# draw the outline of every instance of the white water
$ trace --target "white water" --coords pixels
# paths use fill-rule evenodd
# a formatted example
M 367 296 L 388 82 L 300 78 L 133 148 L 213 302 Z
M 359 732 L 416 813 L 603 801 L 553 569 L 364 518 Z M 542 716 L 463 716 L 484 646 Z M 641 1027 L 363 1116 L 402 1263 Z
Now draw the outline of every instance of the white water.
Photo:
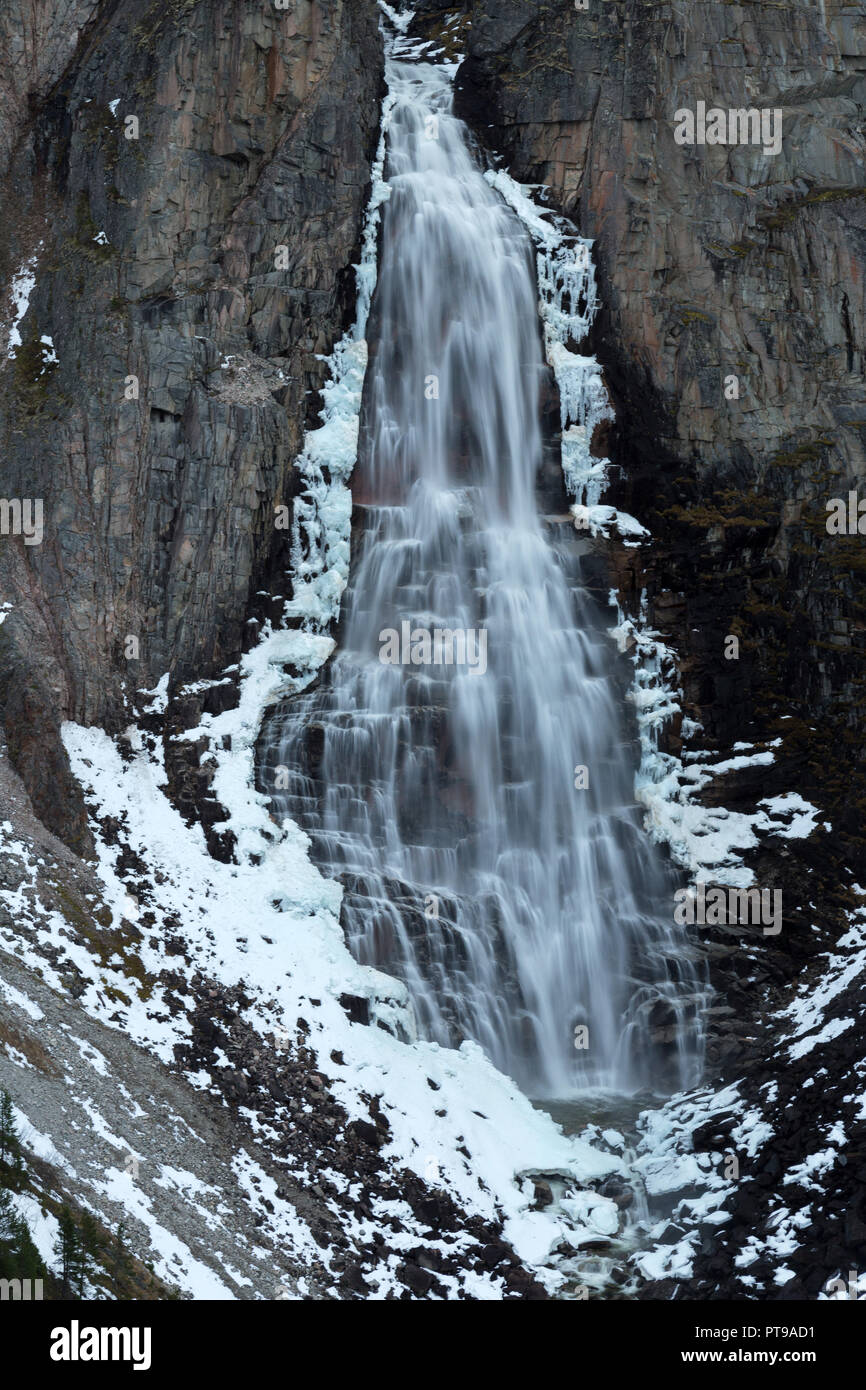
M 468 147 L 465 127 L 452 116 L 449 71 L 433 64 L 392 62 L 388 181 L 378 286 L 372 317 L 375 350 L 365 386 L 364 429 L 354 497 L 364 510 L 338 654 L 318 687 L 286 706 L 268 730 L 263 781 L 279 809 L 311 831 L 316 857 L 346 884 L 343 921 L 356 956 L 407 980 L 422 1032 L 447 1044 L 470 1037 L 532 1094 L 563 1097 L 583 1088 L 678 1087 L 695 1081 L 700 1064 L 700 984 L 681 930 L 673 924 L 673 881 L 642 832 L 632 798 L 633 759 L 612 674 L 615 657 L 596 606 L 580 581 L 578 544 L 571 528 L 549 526 L 539 514 L 535 485 L 544 458 L 538 392 L 545 378 L 530 250 L 521 224 L 484 179 Z M 379 659 L 383 629 L 487 629 L 487 673 L 452 666 L 383 665 Z M 290 769 L 289 789 L 273 792 L 273 765 Z M 588 766 L 589 789 L 574 788 L 575 765 Z M 575 1047 L 575 1025 L 588 1028 L 588 1047 Z M 428 399 L 431 376 L 438 379 L 438 399 Z

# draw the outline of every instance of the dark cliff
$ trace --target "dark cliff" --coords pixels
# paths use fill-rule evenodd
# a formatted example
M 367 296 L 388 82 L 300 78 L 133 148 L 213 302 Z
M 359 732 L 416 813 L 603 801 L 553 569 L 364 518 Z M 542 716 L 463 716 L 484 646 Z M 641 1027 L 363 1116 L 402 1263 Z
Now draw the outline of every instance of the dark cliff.
M 234 0 L 108 1 L 74 6 L 14 5 L 3 17 L 9 53 L 0 80 L 6 115 L 0 138 L 6 215 L 0 269 L 6 286 L 31 261 L 35 280 L 14 358 L 2 366 L 0 495 L 44 501 L 44 540 L 36 546 L 8 536 L 0 547 L 0 590 L 13 609 L 3 628 L 3 695 L 10 752 L 45 822 L 79 847 L 87 842 L 83 818 L 56 731 L 64 717 L 118 728 L 132 694 L 171 672 L 171 684 L 220 672 L 241 650 L 252 597 L 266 575 L 286 560 L 286 530 L 274 528 L 274 507 L 291 501 L 292 465 L 324 375 L 321 362 L 354 310 L 354 274 L 381 97 L 382 57 L 375 5 L 328 0 L 280 10 Z

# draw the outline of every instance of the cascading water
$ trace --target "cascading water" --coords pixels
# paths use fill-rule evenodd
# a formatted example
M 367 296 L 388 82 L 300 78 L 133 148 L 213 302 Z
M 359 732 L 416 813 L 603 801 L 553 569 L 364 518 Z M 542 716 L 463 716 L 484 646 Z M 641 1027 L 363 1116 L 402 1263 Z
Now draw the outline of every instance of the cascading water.
M 538 393 L 545 378 L 530 248 L 523 227 L 482 175 L 451 107 L 450 73 L 436 64 L 391 62 L 388 184 L 360 453 L 353 491 L 362 523 L 344 608 L 340 650 L 316 687 L 286 703 L 270 722 L 263 744 L 261 783 L 281 812 L 308 829 L 319 862 L 345 885 L 343 920 L 349 944 L 360 960 L 406 979 L 422 1033 L 445 1044 L 471 1038 L 532 1094 L 563 1097 L 592 1085 L 621 1090 L 692 1083 L 700 1066 L 699 980 L 681 930 L 673 922 L 671 877 L 640 827 L 632 796 L 633 763 L 613 675 L 615 657 L 597 605 L 580 578 L 581 543 L 570 526 L 556 530 L 539 513 L 535 487 L 544 456 Z M 444 664 L 450 643 L 426 647 L 435 629 L 457 635 L 453 664 Z M 275 792 L 274 766 L 288 769 L 288 786 Z

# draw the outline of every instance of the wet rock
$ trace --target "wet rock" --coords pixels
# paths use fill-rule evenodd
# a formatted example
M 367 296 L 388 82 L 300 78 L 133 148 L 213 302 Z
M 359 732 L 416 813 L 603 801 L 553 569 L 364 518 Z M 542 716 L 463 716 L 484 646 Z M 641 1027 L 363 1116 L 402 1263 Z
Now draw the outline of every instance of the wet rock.
M 512 1257 L 512 1253 L 508 1247 L 497 1243 L 485 1246 L 481 1253 L 481 1258 L 486 1268 L 490 1271 L 505 1261 L 511 1262 Z
M 347 1133 L 351 1134 L 356 1140 L 362 1144 L 378 1149 L 383 1141 L 381 1134 L 375 1125 L 363 1120 L 359 1119 L 351 1122 L 347 1127 Z
M 549 1183 L 543 1179 L 534 1178 L 532 1181 L 535 1195 L 535 1199 L 533 1203 L 533 1209 L 541 1210 L 552 1204 L 554 1198 L 552 1189 Z
M 370 1023 L 370 1004 L 368 998 L 346 994 L 342 994 L 339 1001 L 341 1006 L 345 1011 L 350 1021 L 366 1025 Z
M 360 1265 L 356 1263 L 349 1263 L 341 1276 L 340 1285 L 350 1291 L 363 1297 L 368 1296 L 370 1292 L 370 1287 L 364 1278 Z
M 398 1276 L 416 1296 L 423 1297 L 430 1291 L 434 1283 L 434 1278 L 430 1271 L 419 1267 L 418 1265 L 406 1262 L 398 1269 Z

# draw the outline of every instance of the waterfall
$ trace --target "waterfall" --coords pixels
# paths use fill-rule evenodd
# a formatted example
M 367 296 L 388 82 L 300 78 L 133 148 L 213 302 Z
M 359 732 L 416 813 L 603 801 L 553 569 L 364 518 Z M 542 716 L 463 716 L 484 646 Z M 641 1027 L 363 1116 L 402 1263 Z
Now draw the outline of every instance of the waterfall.
M 343 925 L 357 958 L 406 980 L 421 1033 L 446 1045 L 470 1038 L 533 1095 L 565 1097 L 587 1087 L 672 1089 L 693 1083 L 700 1069 L 700 974 L 673 912 L 674 879 L 642 828 L 633 795 L 634 755 L 603 611 L 582 576 L 586 546 L 566 517 L 543 516 L 537 491 L 545 454 L 539 397 L 548 376 L 540 345 L 537 292 L 527 231 L 484 176 L 454 114 L 448 66 L 391 60 L 388 183 L 354 495 L 357 523 L 337 654 L 314 687 L 284 703 L 267 724 L 260 753 L 260 785 L 273 798 L 275 813 L 290 817 L 309 832 L 317 861 L 344 885 Z

